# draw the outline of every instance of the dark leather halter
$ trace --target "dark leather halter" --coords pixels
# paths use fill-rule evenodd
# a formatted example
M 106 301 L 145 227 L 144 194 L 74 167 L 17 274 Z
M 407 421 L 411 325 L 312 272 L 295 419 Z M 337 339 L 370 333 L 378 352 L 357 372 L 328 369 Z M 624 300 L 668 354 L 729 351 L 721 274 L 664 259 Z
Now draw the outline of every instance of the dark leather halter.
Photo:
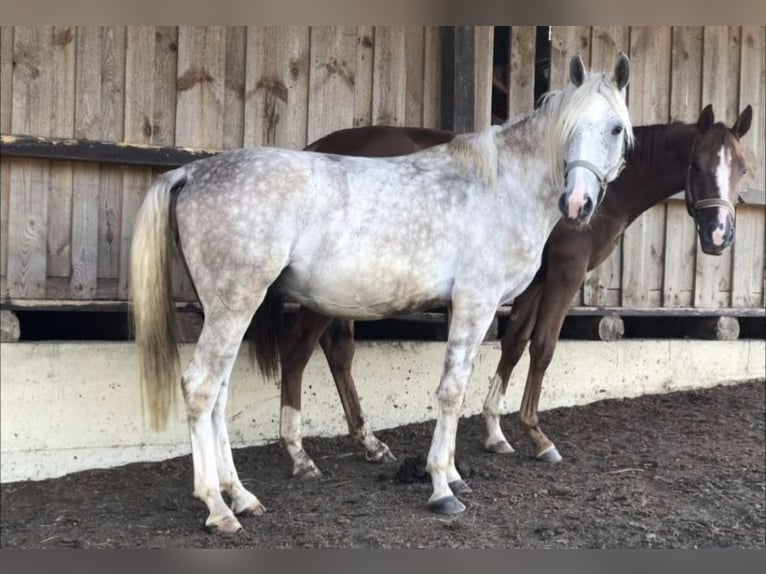
M 688 213 L 695 219 L 695 223 L 698 225 L 696 214 L 699 211 L 704 209 L 721 207 L 726 209 L 734 219 L 735 215 L 735 208 L 732 202 L 723 198 L 713 198 L 695 199 L 691 189 L 691 164 L 694 152 L 695 144 L 693 143 L 691 155 L 685 183 L 685 200 Z

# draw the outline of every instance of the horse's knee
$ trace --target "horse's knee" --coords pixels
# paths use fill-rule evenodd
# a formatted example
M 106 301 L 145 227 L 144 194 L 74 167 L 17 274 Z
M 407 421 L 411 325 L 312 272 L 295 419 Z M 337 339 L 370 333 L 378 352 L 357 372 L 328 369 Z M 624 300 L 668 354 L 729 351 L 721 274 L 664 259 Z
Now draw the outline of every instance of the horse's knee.
M 548 368 L 553 358 L 556 346 L 556 341 L 545 338 L 537 340 L 534 339 L 530 345 L 530 363 L 533 368 L 544 370 Z
M 218 386 L 214 389 L 211 385 L 201 384 L 194 385 L 189 378 L 184 377 L 182 380 L 182 386 L 187 414 L 190 419 L 195 420 L 205 415 L 211 415 L 217 401 L 218 391 Z

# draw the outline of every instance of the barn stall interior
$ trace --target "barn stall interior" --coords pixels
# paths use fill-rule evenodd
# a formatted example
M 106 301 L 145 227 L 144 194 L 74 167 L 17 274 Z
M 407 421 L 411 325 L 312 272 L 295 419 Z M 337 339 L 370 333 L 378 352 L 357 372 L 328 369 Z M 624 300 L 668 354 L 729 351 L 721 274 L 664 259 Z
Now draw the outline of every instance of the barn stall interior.
M 610 69 L 619 50 L 632 58 L 627 100 L 634 125 L 696 120 L 701 108 L 712 102 L 718 119 L 731 125 L 745 105 L 753 105 L 753 125 L 743 141 L 751 162 L 736 209 L 736 239 L 733 247 L 718 258 L 702 254 L 681 194 L 650 209 L 628 228 L 611 257 L 590 273 L 572 302 L 561 336 L 576 350 L 586 340 L 624 339 L 603 352 L 607 355 L 660 345 L 668 361 L 685 362 L 691 357 L 731 352 L 744 362 L 740 372 L 733 362 L 707 382 L 763 375 L 766 219 L 763 200 L 766 187 L 766 31 L 765 27 L 376 27 L 1 27 L 0 32 L 0 200 L 0 301 L 4 342 L 4 358 L 23 368 L 3 368 L 3 398 L 10 397 L 17 378 L 45 377 L 48 369 L 78 370 L 105 356 L 107 373 L 117 364 L 128 382 L 137 376 L 127 331 L 128 261 L 133 220 L 152 178 L 163 170 L 222 150 L 261 144 L 297 149 L 339 128 L 374 124 L 439 127 L 460 132 L 476 130 L 532 110 L 542 93 L 566 84 L 568 60 L 578 51 L 591 68 Z M 446 338 L 446 318 L 441 308 L 383 321 L 356 324 L 356 336 L 372 344 L 362 350 L 371 372 L 382 373 L 377 360 L 405 371 L 412 357 L 426 355 L 432 365 L 422 370 L 421 403 L 430 404 L 438 375 L 432 373 L 442 347 L 428 343 Z M 18 464 L 3 466 L 3 477 L 41 476 L 51 471 L 24 471 L 32 452 L 51 445 L 50 430 L 31 430 L 24 441 L 11 439 L 19 423 L 13 400 L 3 401 L 3 451 L 21 453 Z M 177 260 L 174 273 L 180 327 L 185 341 L 195 341 L 202 321 L 191 284 Z M 151 453 L 137 399 L 127 401 L 125 426 L 104 433 L 134 432 L 137 443 L 128 458 L 157 457 L 169 440 L 180 453 L 187 439 L 173 436 Z M 270 425 L 279 414 L 272 404 L 263 413 L 253 414 L 233 438 L 242 445 L 275 438 L 274 430 L 251 429 L 259 415 Z M 512 308 L 500 308 L 484 352 L 492 356 Z M 563 344 L 551 378 L 579 370 Z M 404 357 L 385 341 L 422 340 Z M 682 377 L 683 363 L 662 374 L 656 388 L 670 388 L 666 379 Z M 423 406 L 414 418 L 379 418 L 387 424 L 420 420 L 428 414 Z M 335 432 L 318 418 L 308 431 Z M 138 392 L 137 383 L 111 382 L 128 393 Z M 609 390 L 619 395 L 631 386 L 627 380 Z M 237 368 L 244 378 L 258 377 L 244 364 Z M 557 405 L 591 396 L 579 391 Z M 102 346 L 94 341 L 126 341 L 122 346 Z M 71 453 L 77 443 L 50 447 Z M 51 363 L 30 365 L 41 353 Z M 82 459 L 57 470 L 83 467 Z M 326 379 L 319 367 L 308 376 Z M 109 442 L 92 441 L 96 451 Z M 118 400 L 106 391 L 102 401 Z M 251 406 L 260 399 L 247 395 Z

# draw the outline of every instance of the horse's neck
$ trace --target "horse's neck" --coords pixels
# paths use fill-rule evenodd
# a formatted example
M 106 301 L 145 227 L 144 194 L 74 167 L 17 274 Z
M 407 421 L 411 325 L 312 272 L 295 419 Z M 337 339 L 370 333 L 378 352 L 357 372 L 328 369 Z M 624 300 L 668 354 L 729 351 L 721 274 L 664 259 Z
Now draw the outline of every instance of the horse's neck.
M 521 189 L 524 195 L 538 197 L 545 203 L 545 207 L 558 214 L 557 202 L 548 200 L 560 192 L 553 184 L 552 177 L 545 155 L 542 151 L 545 144 L 546 117 L 539 113 L 533 113 L 510 126 L 504 128 L 496 134 L 496 142 L 498 149 L 498 177 L 512 183 L 513 189 Z M 510 198 L 513 202 L 517 198 Z
M 620 178 L 610 187 L 604 207 L 622 220 L 626 226 L 648 209 L 679 191 L 683 191 L 695 130 L 695 125 L 679 124 L 646 126 L 634 128 L 635 140 L 634 148 L 629 153 L 626 167 Z

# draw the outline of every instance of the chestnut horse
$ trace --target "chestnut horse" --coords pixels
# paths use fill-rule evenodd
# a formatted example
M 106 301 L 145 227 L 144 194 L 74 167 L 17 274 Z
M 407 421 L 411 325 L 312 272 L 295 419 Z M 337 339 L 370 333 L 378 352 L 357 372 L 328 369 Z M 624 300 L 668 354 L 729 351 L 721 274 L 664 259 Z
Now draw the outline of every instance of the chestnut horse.
M 612 253 L 627 226 L 649 208 L 684 188 L 690 215 L 694 218 L 703 252 L 718 255 L 734 241 L 734 206 L 738 181 L 745 168 L 739 140 L 750 127 L 752 111 L 748 105 L 731 128 L 715 122 L 711 105 L 706 106 L 695 124 L 675 123 L 634 128 L 636 147 L 628 154 L 626 168 L 610 186 L 603 204 L 589 226 L 580 229 L 559 222 L 546 242 L 542 264 L 531 284 L 514 300 L 511 316 L 502 340 L 502 354 L 484 406 L 487 432 L 486 449 L 498 453 L 514 452 L 499 427 L 502 402 L 512 371 L 530 340 L 531 360 L 519 417 L 534 444 L 538 458 L 553 463 L 561 458 L 553 443 L 543 434 L 538 421 L 538 406 L 543 376 L 551 361 L 569 305 L 589 270 L 594 269 Z M 281 343 L 281 405 L 300 413 L 302 373 L 318 341 L 322 347 L 339 394 L 351 435 L 364 446 L 368 461 L 381 461 L 394 458 L 387 446 L 376 438 L 365 419 L 350 370 L 354 352 L 354 321 L 329 319 L 301 306 Z M 335 131 L 305 148 L 318 152 L 380 157 L 404 154 L 452 140 L 452 132 L 419 128 L 372 126 Z M 293 461 L 293 475 L 319 476 L 320 472 L 302 447 L 300 428 L 282 426 L 282 440 Z M 253 357 L 256 332 L 250 329 L 246 336 Z M 270 292 L 266 299 L 275 300 L 277 296 Z M 254 323 L 262 317 L 260 309 Z

